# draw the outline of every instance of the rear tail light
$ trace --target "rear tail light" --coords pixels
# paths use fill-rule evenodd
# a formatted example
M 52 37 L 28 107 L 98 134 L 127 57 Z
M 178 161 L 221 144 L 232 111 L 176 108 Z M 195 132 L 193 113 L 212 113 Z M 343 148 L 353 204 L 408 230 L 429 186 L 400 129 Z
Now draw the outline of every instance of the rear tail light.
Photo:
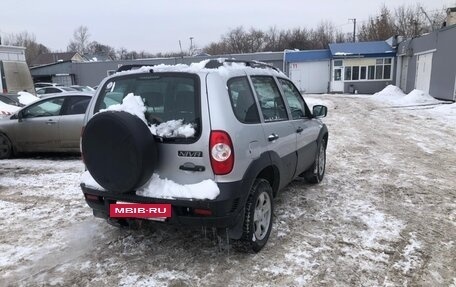
M 212 211 L 208 209 L 199 209 L 197 208 L 193 210 L 193 211 L 195 215 L 206 216 L 210 216 L 212 215 Z
M 228 134 L 224 131 L 211 131 L 210 138 L 210 148 L 209 152 L 210 154 L 211 164 L 213 171 L 216 175 L 224 175 L 229 173 L 232 171 L 234 164 L 234 154 L 233 145 L 231 140 Z

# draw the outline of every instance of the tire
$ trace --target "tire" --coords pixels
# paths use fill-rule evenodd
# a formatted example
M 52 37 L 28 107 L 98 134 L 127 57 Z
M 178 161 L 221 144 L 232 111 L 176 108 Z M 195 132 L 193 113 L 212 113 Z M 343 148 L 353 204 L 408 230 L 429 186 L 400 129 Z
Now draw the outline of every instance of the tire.
M 83 132 L 81 145 L 84 162 L 88 170 L 96 182 L 108 191 L 114 193 L 123 193 L 130 192 L 143 185 L 149 180 L 157 164 L 157 149 L 155 140 L 148 127 L 142 120 L 135 116 L 125 112 L 103 112 L 97 114 L 90 119 Z
M 13 148 L 11 142 L 8 137 L 4 134 L 0 133 L 0 159 L 7 159 L 13 156 Z
M 250 253 L 252 252 L 257 253 L 264 247 L 268 240 L 272 228 L 273 214 L 273 198 L 271 185 L 266 179 L 256 179 L 251 189 L 250 194 L 247 200 L 245 208 L 245 216 L 243 226 L 243 233 L 241 238 L 235 245 L 237 249 L 243 252 Z
M 315 160 L 310 169 L 305 172 L 304 173 L 304 178 L 305 178 L 307 182 L 316 184 L 322 181 L 325 173 L 326 161 L 326 141 L 327 140 L 323 139 L 319 143 Z

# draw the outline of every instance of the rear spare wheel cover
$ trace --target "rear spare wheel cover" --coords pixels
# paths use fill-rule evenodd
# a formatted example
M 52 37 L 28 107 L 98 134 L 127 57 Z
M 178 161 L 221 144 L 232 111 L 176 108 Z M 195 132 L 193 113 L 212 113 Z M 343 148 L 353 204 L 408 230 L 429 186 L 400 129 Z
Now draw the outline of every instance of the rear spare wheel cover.
M 150 178 L 157 163 L 157 148 L 154 138 L 146 124 L 142 120 L 135 116 L 125 112 L 110 111 L 96 114 L 87 124 L 83 132 L 81 145 L 85 163 L 89 172 L 97 183 L 110 192 L 117 193 L 123 193 L 132 191 L 146 183 Z

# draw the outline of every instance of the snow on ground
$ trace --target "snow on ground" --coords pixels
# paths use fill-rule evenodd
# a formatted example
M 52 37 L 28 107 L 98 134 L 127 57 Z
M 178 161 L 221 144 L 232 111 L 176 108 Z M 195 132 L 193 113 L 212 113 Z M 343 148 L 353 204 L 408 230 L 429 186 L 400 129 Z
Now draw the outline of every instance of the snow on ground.
M 117 229 L 93 217 L 78 187 L 83 166 L 79 159 L 61 157 L 2 160 L 0 164 L 0 286 L 28 286 L 45 285 L 78 286 L 350 286 L 450 286 L 456 284 L 456 177 L 456 153 L 454 125 L 445 125 L 429 116 L 423 116 L 425 109 L 395 108 L 366 96 L 324 95 L 305 95 L 306 102 L 325 105 L 329 107 L 328 117 L 324 119 L 330 132 L 327 154 L 327 168 L 324 180 L 319 185 L 311 185 L 297 179 L 279 193 L 275 200 L 274 227 L 267 245 L 260 253 L 247 255 L 228 248 L 225 240 L 210 229 L 187 229 L 144 221 L 138 229 Z
M 18 98 L 19 102 L 24 105 L 27 105 L 36 101 L 40 99 L 34 95 L 27 92 L 18 92 L 19 97 Z

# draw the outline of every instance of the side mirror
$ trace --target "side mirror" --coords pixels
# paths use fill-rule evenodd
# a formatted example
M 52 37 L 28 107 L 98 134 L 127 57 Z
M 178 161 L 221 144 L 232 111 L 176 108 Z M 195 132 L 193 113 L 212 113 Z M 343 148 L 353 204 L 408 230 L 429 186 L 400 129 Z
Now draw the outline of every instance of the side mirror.
M 327 107 L 322 105 L 315 105 L 313 108 L 313 117 L 317 118 L 321 118 L 326 117 L 327 113 Z
M 20 112 L 18 112 L 17 116 L 18 122 L 22 122 L 23 118 L 23 114 L 21 110 Z

